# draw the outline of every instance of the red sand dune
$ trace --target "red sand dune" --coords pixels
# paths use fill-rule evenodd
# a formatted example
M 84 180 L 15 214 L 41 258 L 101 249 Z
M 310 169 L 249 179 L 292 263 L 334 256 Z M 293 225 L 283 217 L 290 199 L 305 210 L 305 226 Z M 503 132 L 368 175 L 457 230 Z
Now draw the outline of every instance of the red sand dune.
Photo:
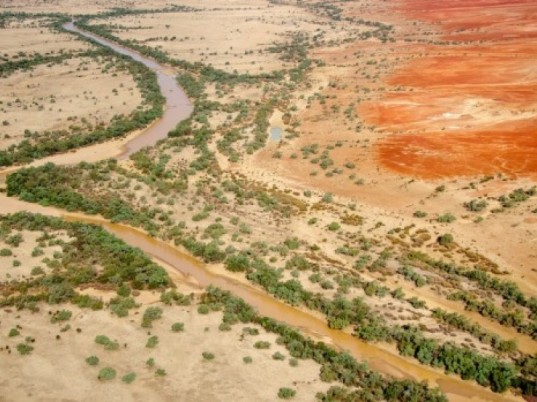
M 402 86 L 414 91 L 390 92 L 376 102 L 363 104 L 359 110 L 367 121 L 393 132 L 398 131 L 406 134 L 393 134 L 377 144 L 377 154 L 381 164 L 398 172 L 426 178 L 490 173 L 525 174 L 537 174 L 537 2 L 533 0 L 444 0 L 440 1 L 422 0 L 398 0 L 395 6 L 398 12 L 407 17 L 437 24 L 443 33 L 443 40 L 466 41 L 456 45 L 430 45 L 426 56 L 416 59 L 398 70 L 386 82 L 393 87 Z

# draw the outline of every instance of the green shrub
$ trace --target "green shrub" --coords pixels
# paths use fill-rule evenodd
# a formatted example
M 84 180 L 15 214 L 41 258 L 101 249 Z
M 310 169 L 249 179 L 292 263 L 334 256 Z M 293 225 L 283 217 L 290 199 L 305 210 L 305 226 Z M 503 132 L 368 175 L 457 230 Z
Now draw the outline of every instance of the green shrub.
M 269 349 L 271 345 L 270 342 L 266 341 L 257 341 L 254 345 L 255 348 L 258 349 Z
M 232 272 L 243 272 L 250 268 L 251 263 L 249 257 L 243 253 L 238 253 L 240 254 L 228 256 L 225 261 L 225 265 L 226 269 Z
M 224 322 L 219 325 L 219 330 L 224 332 L 226 331 L 230 331 L 232 328 L 230 324 Z
M 423 211 L 419 210 L 418 210 L 414 212 L 413 216 L 419 218 L 425 218 L 427 215 L 427 213 Z
M 131 293 L 131 289 L 127 284 L 123 283 L 118 287 L 117 292 L 118 296 L 125 297 L 129 297 Z
M 245 327 L 244 329 L 243 327 L 243 333 L 253 336 L 259 335 L 259 330 L 256 328 L 249 327 Z
M 99 359 L 97 356 L 92 355 L 92 356 L 87 357 L 85 360 L 87 364 L 91 366 L 95 366 L 98 365 L 100 360 Z
M 44 251 L 40 248 L 39 247 L 35 247 L 32 251 L 31 255 L 32 257 L 36 257 L 44 255 Z
M 103 380 L 107 381 L 112 380 L 116 377 L 116 370 L 110 367 L 104 367 L 99 371 L 98 378 L 99 380 Z
M 160 368 L 159 368 L 155 371 L 155 375 L 158 376 L 162 377 L 167 375 L 167 373 L 164 369 Z
M 160 299 L 162 302 L 168 305 L 177 304 L 175 305 L 187 306 L 191 304 L 192 297 L 183 294 L 178 292 L 174 289 L 162 293 Z
M 124 375 L 121 379 L 123 383 L 129 384 L 133 382 L 136 378 L 136 374 L 134 372 L 130 372 L 130 373 Z
M 279 352 L 275 352 L 272 356 L 273 359 L 276 360 L 285 360 L 285 356 L 281 353 Z
M 441 246 L 446 246 L 452 243 L 453 243 L 454 239 L 452 235 L 450 234 L 446 234 L 439 236 L 437 239 L 438 244 L 443 245 Z
M 35 348 L 27 344 L 21 343 L 16 346 L 17 351 L 22 355 L 26 355 L 30 354 L 33 350 Z
M 154 321 L 161 318 L 163 311 L 160 307 L 148 307 L 145 311 L 143 317 L 141 326 L 144 328 L 151 328 L 152 326 L 153 321 Z
M 119 348 L 119 343 L 111 340 L 106 336 L 104 335 L 97 335 L 95 339 L 95 343 L 102 345 L 103 345 L 106 350 L 118 350 Z
M 159 342 L 158 336 L 151 336 L 147 341 L 145 347 L 148 348 L 153 348 L 157 346 Z
M 247 356 L 243 357 L 243 362 L 246 364 L 250 364 L 254 361 L 253 360 L 250 356 Z
M 0 249 L 0 256 L 5 257 L 12 256 L 12 254 L 13 254 L 11 250 L 7 248 L 2 248 L 4 249 Z
M 278 394 L 278 398 L 283 399 L 289 399 L 293 398 L 296 394 L 296 391 L 290 388 L 284 387 L 283 387 L 279 389 Z
M 13 328 L 9 331 L 8 336 L 9 337 L 14 337 L 20 335 L 20 331 L 16 328 Z
M 171 328 L 172 332 L 180 332 L 184 331 L 184 323 L 179 322 L 175 322 L 177 323 L 172 324 Z
M 70 319 L 72 315 L 72 312 L 68 310 L 59 310 L 61 311 L 56 311 L 51 317 L 50 321 L 51 323 L 55 323 L 63 321 L 66 321 Z
M 468 211 L 473 212 L 479 212 L 485 209 L 488 205 L 488 203 L 484 200 L 477 200 L 475 199 L 468 202 L 465 202 L 463 205 Z
M 23 238 L 21 234 L 19 233 L 9 236 L 5 239 L 5 243 L 12 246 L 17 247 L 23 242 Z
M 456 217 L 450 213 L 446 213 L 442 215 L 440 215 L 437 219 L 437 221 L 441 223 L 451 223 L 456 220 Z
M 110 300 L 109 305 L 110 310 L 119 317 L 124 317 L 128 316 L 130 309 L 137 307 L 135 300 L 131 297 L 115 297 Z
M 340 229 L 340 224 L 336 222 L 332 222 L 327 226 L 328 230 L 332 231 L 336 231 Z
M 202 355 L 204 359 L 209 361 L 214 359 L 215 357 L 215 355 L 213 353 L 209 352 L 203 352 Z
M 329 193 L 325 193 L 322 198 L 322 201 L 326 203 L 332 203 L 333 201 L 333 194 L 328 192 Z
M 209 313 L 210 311 L 210 307 L 204 304 L 200 304 L 198 307 L 197 312 L 204 315 Z
M 154 367 L 155 363 L 155 362 L 154 358 L 150 358 L 146 361 L 146 365 L 149 367 Z

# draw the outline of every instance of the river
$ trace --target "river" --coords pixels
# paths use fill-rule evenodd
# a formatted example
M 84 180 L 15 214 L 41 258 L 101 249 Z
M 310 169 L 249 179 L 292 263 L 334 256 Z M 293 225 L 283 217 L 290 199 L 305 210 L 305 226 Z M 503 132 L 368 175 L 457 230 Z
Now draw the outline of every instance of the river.
M 421 365 L 414 360 L 401 357 L 396 351 L 385 345 L 368 344 L 345 332 L 331 329 L 326 325 L 325 321 L 314 313 L 290 306 L 273 298 L 254 286 L 227 273 L 208 267 L 170 244 L 149 236 L 142 231 L 125 225 L 111 223 L 103 218 L 78 214 L 72 214 L 56 208 L 41 206 L 6 197 L 4 193 L 0 193 L 0 213 L 11 213 L 19 211 L 26 211 L 64 217 L 69 220 L 75 220 L 99 225 L 128 244 L 140 248 L 149 255 L 193 279 L 202 286 L 214 285 L 229 291 L 243 299 L 258 310 L 260 314 L 276 319 L 348 352 L 360 361 L 367 361 L 369 367 L 376 371 L 397 377 L 428 381 L 431 386 L 439 386 L 451 401 L 521 401 L 510 393 L 496 394 L 474 382 L 465 381 L 456 376 L 445 374 L 440 370 Z M 192 107 L 183 91 L 177 84 L 173 71 L 138 53 L 78 28 L 71 23 L 64 25 L 67 30 L 80 34 L 142 63 L 157 73 L 159 86 L 166 99 L 166 109 L 163 117 L 134 138 L 116 149 L 115 156 L 119 159 L 123 159 L 145 146 L 149 146 L 166 137 L 168 132 L 179 122 L 190 115 Z M 60 154 L 52 159 L 56 164 L 72 163 L 73 157 L 66 163 Z M 72 153 L 78 161 L 84 161 L 84 149 Z M 12 168 L 0 173 L 0 183 L 4 179 L 7 172 L 15 170 Z

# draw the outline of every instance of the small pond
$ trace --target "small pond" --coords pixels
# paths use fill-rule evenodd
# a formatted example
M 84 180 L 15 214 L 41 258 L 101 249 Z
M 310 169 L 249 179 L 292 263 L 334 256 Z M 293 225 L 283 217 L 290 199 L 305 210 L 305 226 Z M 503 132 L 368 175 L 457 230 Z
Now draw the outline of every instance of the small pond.
M 272 127 L 270 130 L 270 139 L 273 141 L 277 141 L 281 140 L 283 135 L 283 131 L 281 128 L 277 127 Z

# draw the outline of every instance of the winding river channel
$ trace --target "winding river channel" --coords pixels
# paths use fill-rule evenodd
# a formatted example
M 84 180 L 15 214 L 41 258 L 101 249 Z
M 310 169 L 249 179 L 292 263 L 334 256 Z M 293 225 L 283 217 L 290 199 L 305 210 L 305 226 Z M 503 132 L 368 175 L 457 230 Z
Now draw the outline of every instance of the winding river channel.
M 444 374 L 442 371 L 421 365 L 414 360 L 401 357 L 391 346 L 368 344 L 345 332 L 330 329 L 322 318 L 315 313 L 290 306 L 272 297 L 239 277 L 203 264 L 166 242 L 150 237 L 142 231 L 125 225 L 111 223 L 103 218 L 81 214 L 72 214 L 56 208 L 45 207 L 6 197 L 4 193 L 0 193 L 0 213 L 11 213 L 19 211 L 26 211 L 64 217 L 69 220 L 75 220 L 99 225 L 128 244 L 139 248 L 158 261 L 162 261 L 170 269 L 175 269 L 203 287 L 211 284 L 230 291 L 243 299 L 258 310 L 260 314 L 276 319 L 301 330 L 305 333 L 343 350 L 347 351 L 360 361 L 367 361 L 371 369 L 396 377 L 428 381 L 431 386 L 438 386 L 453 401 L 513 401 L 521 399 L 509 393 L 497 394 L 470 381 L 463 381 L 458 377 Z M 173 70 L 145 57 L 138 53 L 78 28 L 72 23 L 67 23 L 63 28 L 84 36 L 119 53 L 133 58 L 156 72 L 160 89 L 166 99 L 166 108 L 163 117 L 127 142 L 109 145 L 113 150 L 112 155 L 118 159 L 124 159 L 141 148 L 155 144 L 158 140 L 166 138 L 168 132 L 192 112 L 192 106 L 184 92 L 177 84 Z M 69 153 L 69 158 L 59 155 L 46 159 L 57 164 L 66 164 L 84 161 L 89 147 Z M 4 181 L 7 173 L 15 169 L 11 168 L 0 173 L 0 182 Z M 110 148 L 108 154 L 101 158 L 110 157 Z M 98 150 L 103 144 L 94 146 Z

